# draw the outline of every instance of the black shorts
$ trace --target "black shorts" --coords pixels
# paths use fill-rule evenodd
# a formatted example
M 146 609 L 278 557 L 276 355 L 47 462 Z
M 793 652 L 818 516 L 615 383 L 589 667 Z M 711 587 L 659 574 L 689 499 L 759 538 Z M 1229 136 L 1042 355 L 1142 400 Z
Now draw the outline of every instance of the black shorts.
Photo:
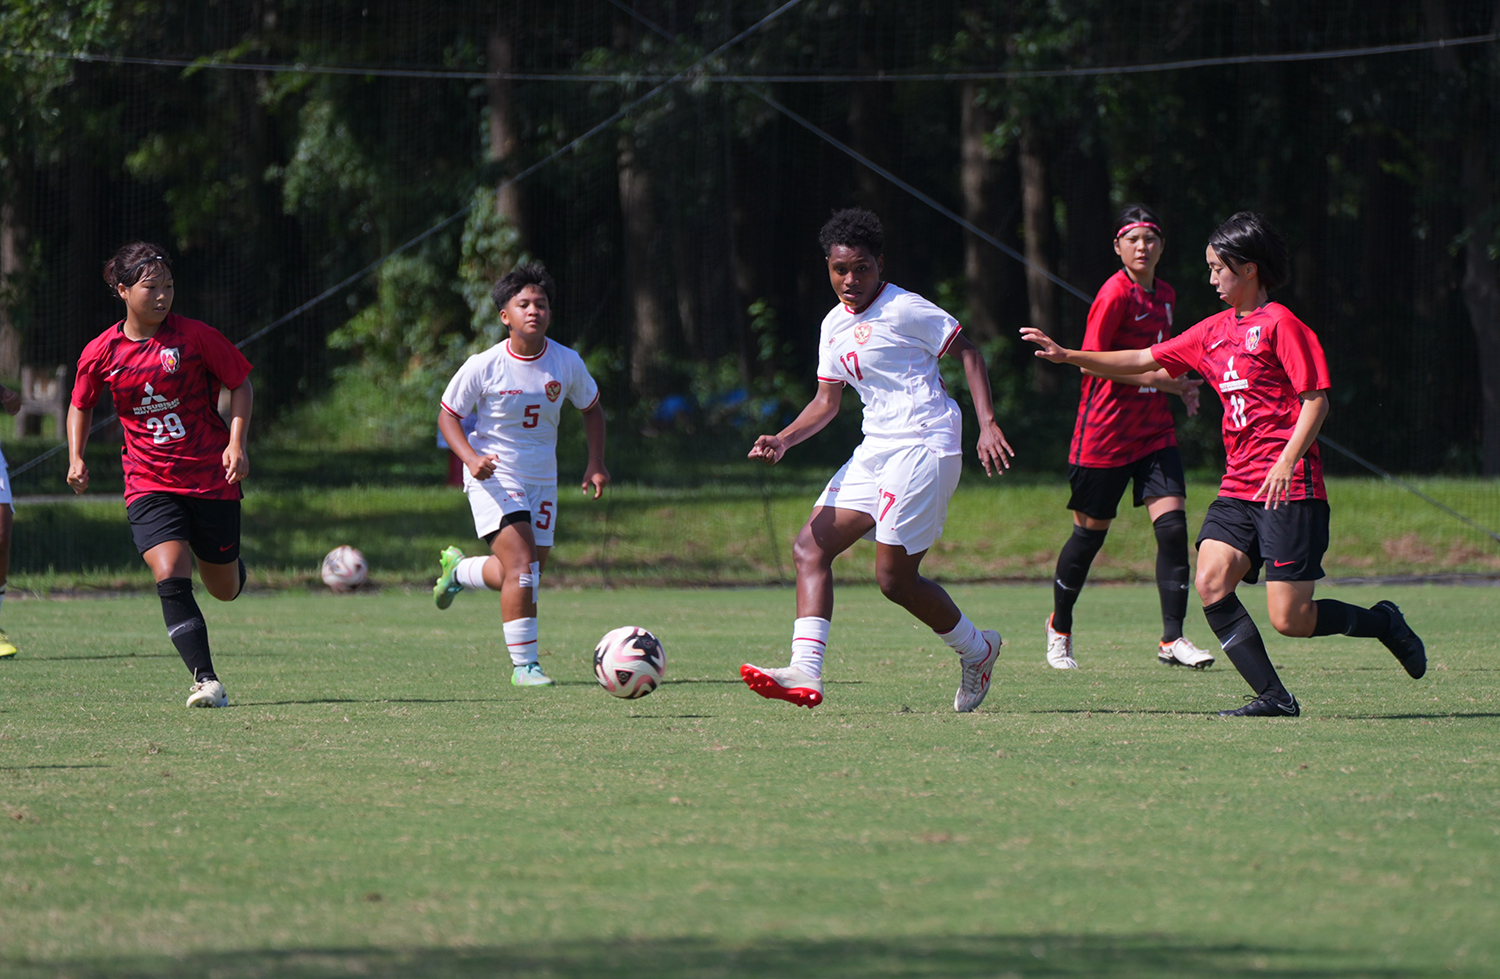
M 1226 543 L 1248 555 L 1252 566 L 1243 579 L 1252 585 L 1258 580 L 1261 567 L 1265 564 L 1267 581 L 1312 581 L 1324 577 L 1321 561 L 1329 542 L 1330 510 L 1326 500 L 1300 500 L 1284 502 L 1274 509 L 1266 509 L 1263 502 L 1229 498 L 1220 496 L 1209 505 L 1195 546 L 1200 548 L 1203 540 L 1214 540 Z
M 209 499 L 169 493 L 156 492 L 143 495 L 127 505 L 127 513 L 135 545 L 142 554 L 153 547 L 169 541 L 186 541 L 198 559 L 206 563 L 223 564 L 236 562 L 240 555 L 240 500 Z
M 1175 446 L 1167 446 L 1125 466 L 1105 468 L 1074 466 L 1069 469 L 1069 480 L 1072 492 L 1066 508 L 1095 519 L 1110 520 L 1115 519 L 1120 500 L 1128 483 L 1134 482 L 1133 505 L 1140 508 L 1148 498 L 1173 496 L 1186 498 L 1185 477 L 1179 449 Z

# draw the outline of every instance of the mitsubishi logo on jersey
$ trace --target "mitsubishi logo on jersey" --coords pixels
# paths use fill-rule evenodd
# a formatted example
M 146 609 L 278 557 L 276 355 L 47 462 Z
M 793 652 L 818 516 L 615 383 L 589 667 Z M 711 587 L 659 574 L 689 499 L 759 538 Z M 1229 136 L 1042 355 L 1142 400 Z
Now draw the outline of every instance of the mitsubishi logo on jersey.
M 152 385 L 148 382 L 144 388 L 144 396 L 138 406 L 132 407 L 133 415 L 143 415 L 172 410 L 180 405 L 180 399 L 169 399 L 156 393 Z
M 1243 395 L 1232 394 L 1225 399 L 1228 412 L 1228 422 L 1236 429 L 1242 429 L 1247 425 L 1246 408 L 1247 402 Z M 1227 363 L 1222 382 L 1219 386 L 1220 391 L 1225 393 L 1243 390 L 1248 387 L 1248 380 L 1240 378 L 1234 367 L 1234 357 L 1231 356 Z
M 853 336 L 856 343 L 863 346 L 870 338 L 872 331 L 872 327 L 867 323 L 862 323 L 855 326 L 853 330 Z
M 1226 393 L 1232 391 L 1245 390 L 1248 386 L 1248 379 L 1241 378 L 1234 367 L 1234 356 L 1228 359 L 1222 382 L 1219 386 L 1219 390 Z
M 554 379 L 547 382 L 544 387 L 544 393 L 550 402 L 556 402 L 562 391 L 562 386 L 560 382 Z
M 160 355 L 160 361 L 163 369 L 169 374 L 176 373 L 180 365 L 180 353 L 179 348 L 166 348 L 161 350 Z

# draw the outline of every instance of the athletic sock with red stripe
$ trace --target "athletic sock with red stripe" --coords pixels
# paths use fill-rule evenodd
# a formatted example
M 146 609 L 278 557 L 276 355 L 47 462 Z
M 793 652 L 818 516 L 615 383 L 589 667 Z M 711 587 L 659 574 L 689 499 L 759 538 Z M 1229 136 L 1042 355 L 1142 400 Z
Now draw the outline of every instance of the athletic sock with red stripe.
M 830 619 L 818 617 L 800 617 L 794 620 L 793 636 L 791 646 L 791 665 L 816 679 L 821 679 L 822 664 L 831 627 Z

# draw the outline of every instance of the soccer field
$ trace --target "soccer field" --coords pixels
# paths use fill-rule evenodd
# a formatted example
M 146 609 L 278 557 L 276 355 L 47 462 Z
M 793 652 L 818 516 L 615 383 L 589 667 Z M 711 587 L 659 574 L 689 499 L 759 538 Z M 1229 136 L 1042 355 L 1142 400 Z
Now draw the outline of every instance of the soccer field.
M 1156 591 L 1136 586 L 1090 588 L 1079 607 L 1076 673 L 1047 669 L 1040 636 L 1049 588 L 954 587 L 970 618 L 1007 636 L 994 692 L 977 714 L 954 715 L 955 657 L 870 587 L 839 590 L 823 706 L 812 712 L 753 696 L 736 678 L 739 663 L 783 664 L 792 610 L 791 590 L 543 592 L 541 650 L 555 689 L 512 689 L 493 596 L 464 595 L 444 614 L 419 592 L 340 597 L 294 591 L 205 606 L 231 708 L 186 711 L 187 675 L 165 638 L 154 598 L 6 602 L 4 626 L 23 651 L 0 669 L 0 971 L 6 977 L 176 976 L 852 977 L 1023 976 L 1482 976 L 1500 971 L 1500 673 L 1492 659 L 1495 591 L 1478 587 L 1328 588 L 1346 601 L 1393 597 L 1429 643 L 1430 673 L 1413 682 L 1374 640 L 1290 640 L 1268 633 L 1261 589 L 1243 590 L 1280 670 L 1305 709 L 1301 719 L 1223 721 L 1208 714 L 1240 703 L 1247 688 L 1225 661 L 1200 674 L 1155 663 Z M 668 650 L 668 684 L 643 701 L 614 701 L 595 686 L 588 654 L 600 633 L 630 622 L 656 630 Z M 1195 607 L 1188 636 L 1213 645 Z

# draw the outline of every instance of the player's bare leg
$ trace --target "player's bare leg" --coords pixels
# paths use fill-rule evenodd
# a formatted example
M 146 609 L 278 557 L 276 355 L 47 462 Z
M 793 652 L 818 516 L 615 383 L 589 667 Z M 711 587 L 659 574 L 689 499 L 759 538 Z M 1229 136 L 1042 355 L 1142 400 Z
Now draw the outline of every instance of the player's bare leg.
M 514 521 L 502 527 L 491 542 L 492 558 L 484 562 L 482 572 L 486 587 L 500 592 L 503 629 L 513 668 L 511 683 L 517 686 L 547 686 L 552 682 L 541 669 L 538 659 L 537 587 L 546 550 L 536 545 L 533 528 L 529 521 Z
M 834 559 L 849 548 L 874 526 L 874 519 L 867 513 L 833 507 L 816 507 L 800 532 L 794 547 L 794 560 L 797 570 L 797 618 L 794 624 L 791 665 L 784 668 L 761 668 L 748 663 L 741 666 L 741 677 L 751 689 L 762 696 L 812 708 L 822 702 L 821 666 L 833 608 L 833 578 L 831 568 Z
M 922 621 L 960 655 L 962 679 L 954 700 L 955 711 L 970 712 L 982 703 L 989 691 L 992 671 L 1001 647 L 1001 636 L 993 630 L 978 630 L 963 614 L 942 586 L 920 575 L 920 565 L 927 550 L 910 555 L 903 546 L 877 543 L 877 581 L 884 595 Z
M 187 541 L 171 540 L 154 546 L 142 554 L 155 579 L 169 637 L 194 679 L 187 703 L 188 707 L 221 707 L 227 705 L 227 695 L 214 670 L 206 625 L 193 593 L 192 580 L 193 556 Z M 219 575 L 211 571 L 215 585 L 222 586 Z M 205 587 L 209 587 L 209 578 L 205 575 Z
M 1381 601 L 1369 609 L 1335 600 L 1325 599 L 1313 601 L 1315 581 L 1267 581 L 1267 605 L 1272 624 L 1283 635 L 1298 637 L 1316 637 L 1336 635 L 1379 639 L 1415 680 L 1426 673 L 1425 645 L 1407 624 L 1399 608 L 1389 601 Z

